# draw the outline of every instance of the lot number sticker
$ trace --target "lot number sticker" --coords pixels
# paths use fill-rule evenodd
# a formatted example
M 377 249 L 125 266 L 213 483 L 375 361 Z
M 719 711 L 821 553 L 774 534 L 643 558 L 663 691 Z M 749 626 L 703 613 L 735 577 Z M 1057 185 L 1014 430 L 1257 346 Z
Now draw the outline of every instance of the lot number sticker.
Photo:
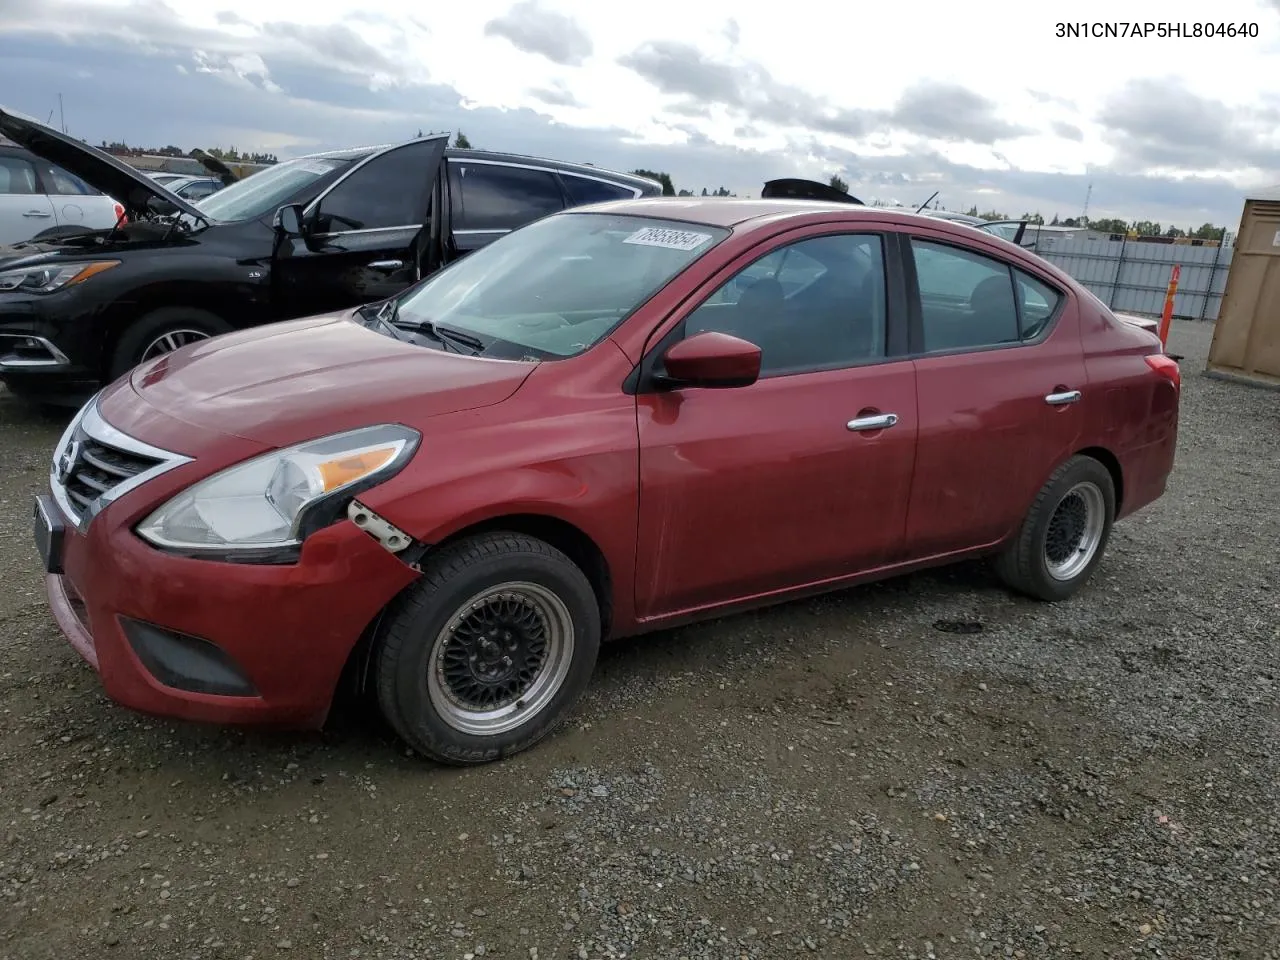
M 628 244 L 643 245 L 688 251 L 694 250 L 710 239 L 711 235 L 694 232 L 663 228 L 647 227 L 639 230 L 622 241 Z

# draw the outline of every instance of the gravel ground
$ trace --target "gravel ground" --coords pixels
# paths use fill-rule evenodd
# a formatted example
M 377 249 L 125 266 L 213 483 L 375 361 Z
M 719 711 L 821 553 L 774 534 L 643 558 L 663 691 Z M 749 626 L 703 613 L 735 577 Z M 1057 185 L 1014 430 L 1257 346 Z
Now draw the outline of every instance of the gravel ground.
M 561 734 L 508 763 L 460 772 L 412 760 L 368 713 L 351 708 L 316 736 L 246 733 L 148 720 L 112 705 L 51 624 L 29 539 L 29 497 L 41 484 L 60 422 L 0 395 L 0 559 L 11 573 L 0 586 L 0 957 L 455 958 L 1024 957 L 1280 958 L 1280 714 L 1278 710 L 1280 395 L 1201 377 L 1211 326 L 1176 324 L 1170 348 L 1186 355 L 1179 464 L 1165 499 L 1118 527 L 1098 576 L 1074 602 L 1050 607 L 1010 597 L 981 565 L 967 565 L 610 646 L 584 704 Z M 981 623 L 980 633 L 945 629 L 955 621 Z

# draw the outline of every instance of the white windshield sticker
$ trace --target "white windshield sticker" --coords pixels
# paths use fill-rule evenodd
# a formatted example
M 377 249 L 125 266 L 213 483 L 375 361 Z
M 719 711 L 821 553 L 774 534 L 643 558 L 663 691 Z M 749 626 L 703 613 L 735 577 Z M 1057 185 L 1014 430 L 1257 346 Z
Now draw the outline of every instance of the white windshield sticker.
M 322 162 L 305 162 L 299 165 L 299 169 L 303 170 L 310 173 L 318 175 L 324 175 L 330 171 L 332 167 Z
M 625 239 L 623 243 L 651 246 L 690 251 L 695 249 L 711 239 L 711 235 L 688 231 L 651 227 L 646 227 L 637 231 Z

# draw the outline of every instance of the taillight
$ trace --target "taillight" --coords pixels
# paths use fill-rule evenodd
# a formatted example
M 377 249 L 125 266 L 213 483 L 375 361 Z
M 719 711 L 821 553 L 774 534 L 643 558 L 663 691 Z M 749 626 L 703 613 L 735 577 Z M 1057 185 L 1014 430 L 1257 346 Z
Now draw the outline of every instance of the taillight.
M 118 226 L 128 222 L 128 220 L 124 206 L 118 202 L 113 202 L 113 210 L 116 220 L 116 225 Z
M 1151 354 L 1144 358 L 1149 367 L 1157 373 L 1164 376 L 1173 384 L 1176 389 L 1180 389 L 1181 376 L 1180 367 L 1177 361 L 1165 354 Z

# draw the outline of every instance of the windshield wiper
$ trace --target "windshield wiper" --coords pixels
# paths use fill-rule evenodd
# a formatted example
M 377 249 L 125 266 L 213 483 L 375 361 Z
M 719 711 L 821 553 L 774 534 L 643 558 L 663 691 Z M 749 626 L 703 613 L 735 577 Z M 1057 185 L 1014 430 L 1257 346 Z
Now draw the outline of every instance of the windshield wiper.
M 473 356 L 478 355 L 486 349 L 486 344 L 477 337 L 446 327 L 439 326 L 429 319 L 417 320 L 403 320 L 398 317 L 398 301 L 393 299 L 383 311 L 390 310 L 386 318 L 388 322 L 400 328 L 419 332 L 447 347 L 451 345 L 456 349 L 461 346 Z

